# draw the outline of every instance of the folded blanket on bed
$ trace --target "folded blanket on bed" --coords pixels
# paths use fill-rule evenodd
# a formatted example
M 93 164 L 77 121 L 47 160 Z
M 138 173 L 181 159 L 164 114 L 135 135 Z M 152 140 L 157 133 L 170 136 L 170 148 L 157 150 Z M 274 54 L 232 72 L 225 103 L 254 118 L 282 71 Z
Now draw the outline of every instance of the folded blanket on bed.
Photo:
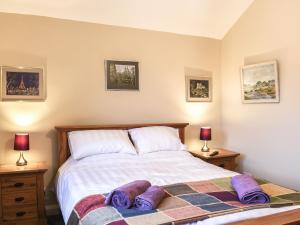
M 104 204 L 105 198 L 105 194 L 92 195 L 85 198 L 76 204 L 68 220 L 68 225 L 104 225 L 130 225 L 145 224 L 150 225 L 183 224 L 190 223 L 216 216 L 239 212 L 254 209 L 263 208 L 288 206 L 300 204 L 300 193 L 262 180 L 255 179 L 265 193 L 271 196 L 271 203 L 263 204 L 244 204 L 239 201 L 237 194 L 231 186 L 231 177 L 226 178 L 212 179 L 212 180 L 181 183 L 163 186 L 166 196 L 162 202 L 153 210 L 139 210 L 135 207 L 127 209 L 115 208 Z
M 151 210 L 156 208 L 163 199 L 165 197 L 165 193 L 163 188 L 155 185 L 150 187 L 145 192 L 135 198 L 135 207 L 140 210 Z
M 149 181 L 143 180 L 138 180 L 131 182 L 115 189 L 111 192 L 109 194 L 106 198 L 105 203 L 107 205 L 111 205 L 117 208 L 130 208 L 133 204 L 136 197 L 137 196 L 145 192 L 151 185 Z
M 252 176 L 248 175 L 239 175 L 232 177 L 231 182 L 231 183 L 234 189 L 237 193 L 240 201 L 244 204 L 257 204 L 261 203 L 261 204 L 270 202 L 270 198 L 268 194 L 266 194 L 254 179 Z

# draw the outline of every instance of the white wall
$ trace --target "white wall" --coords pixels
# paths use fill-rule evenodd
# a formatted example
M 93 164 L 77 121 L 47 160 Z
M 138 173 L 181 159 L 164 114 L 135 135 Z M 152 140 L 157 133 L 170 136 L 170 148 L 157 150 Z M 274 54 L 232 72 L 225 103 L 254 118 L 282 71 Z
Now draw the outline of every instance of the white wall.
M 300 134 L 299 130 L 300 122 L 300 91 L 299 87 L 300 81 L 300 28 L 299 24 L 300 18 L 300 0 L 256 0 L 225 37 L 222 42 L 221 64 L 222 78 L 221 86 L 222 90 L 221 99 L 222 107 L 223 146 L 242 152 L 242 162 L 241 170 L 250 172 L 257 176 L 262 177 L 286 186 L 300 190 L 300 169 L 299 165 L 300 153 Z M 280 104 L 241 104 L 240 66 L 266 61 L 278 59 L 280 82 Z
M 187 132 L 187 142 L 192 150 L 200 149 L 201 143 L 198 139 L 199 127 L 203 125 L 212 125 L 214 142 L 210 146 L 220 146 L 221 136 L 225 147 L 241 152 L 241 169 L 290 187 L 300 189 L 299 168 L 298 164 L 300 148 L 298 144 L 300 137 L 298 129 L 300 122 L 300 101 L 297 99 L 300 79 L 300 31 L 299 27 L 300 15 L 300 0 L 256 0 L 226 36 L 222 42 L 217 40 L 164 33 L 38 17 L 7 14 L 0 14 L 0 65 L 11 65 L 45 66 L 47 74 L 47 98 L 45 102 L 0 102 L 0 163 L 15 163 L 18 154 L 12 150 L 13 135 L 17 131 L 29 131 L 31 135 L 31 149 L 26 155 L 29 161 L 47 161 L 51 168 L 46 177 L 47 185 L 55 173 L 57 156 L 57 142 L 54 129 L 54 125 L 79 124 L 97 124 L 155 122 L 188 122 L 192 123 Z M 277 104 L 241 104 L 240 66 L 273 59 L 277 59 L 279 63 L 281 102 Z M 104 84 L 104 59 L 121 59 L 138 60 L 140 64 L 140 92 L 106 92 Z M 184 72 L 193 74 L 198 72 L 191 67 L 213 72 L 213 103 L 186 103 Z M 222 80 L 219 75 L 221 64 Z
M 15 163 L 18 157 L 17 153 L 12 150 L 14 133 L 18 131 L 30 131 L 31 143 L 31 150 L 25 155 L 29 162 L 40 161 L 46 161 L 51 168 L 46 175 L 46 184 L 49 183 L 56 171 L 57 159 L 57 142 L 54 126 L 59 125 L 139 123 L 148 122 L 189 122 L 193 125 L 187 129 L 187 142 L 192 150 L 200 149 L 201 143 L 198 136 L 200 126 L 209 124 L 213 127 L 215 143 L 211 145 L 218 146 L 220 130 L 220 67 L 220 53 L 221 41 L 211 39 L 140 30 L 54 19 L 42 17 L 7 14 L 0 14 L 0 65 L 22 65 L 34 67 L 44 66 L 47 74 L 47 99 L 43 102 L 0 102 L 0 163 Z M 140 91 L 105 91 L 104 66 L 104 59 L 135 60 L 140 61 Z M 192 67 L 212 72 L 213 76 L 214 98 L 212 103 L 187 103 L 185 99 L 185 72 L 192 75 L 201 75 Z

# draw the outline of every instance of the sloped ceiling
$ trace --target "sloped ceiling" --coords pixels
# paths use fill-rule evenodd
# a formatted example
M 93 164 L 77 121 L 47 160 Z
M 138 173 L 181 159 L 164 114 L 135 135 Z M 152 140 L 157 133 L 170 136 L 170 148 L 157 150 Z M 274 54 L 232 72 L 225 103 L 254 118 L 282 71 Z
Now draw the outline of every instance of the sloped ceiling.
M 188 35 L 201 36 L 219 39 L 222 39 L 226 33 L 251 4 L 254 0 L 0 0 L 0 12 L 36 15 L 80 21 L 144 29 L 168 32 Z

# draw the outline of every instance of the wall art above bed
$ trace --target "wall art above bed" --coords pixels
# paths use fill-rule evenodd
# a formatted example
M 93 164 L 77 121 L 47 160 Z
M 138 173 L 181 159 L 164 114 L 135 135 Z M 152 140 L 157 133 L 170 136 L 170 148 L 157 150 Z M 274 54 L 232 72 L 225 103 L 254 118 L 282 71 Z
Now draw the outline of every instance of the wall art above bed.
M 4 100 L 45 100 L 45 79 L 42 67 L 40 68 L 19 67 L 1 66 L 1 99 Z
M 186 76 L 186 100 L 189 102 L 211 102 L 212 100 L 212 78 L 210 77 L 187 76 Z
M 272 62 L 259 63 L 261 64 L 248 65 L 241 68 L 241 74 L 242 96 L 243 103 L 279 103 L 279 81 L 277 67 L 277 61 L 270 61 Z
M 139 69 L 138 62 L 132 61 L 122 61 L 110 60 L 106 60 L 105 63 L 105 70 L 106 86 L 106 90 L 139 90 Z

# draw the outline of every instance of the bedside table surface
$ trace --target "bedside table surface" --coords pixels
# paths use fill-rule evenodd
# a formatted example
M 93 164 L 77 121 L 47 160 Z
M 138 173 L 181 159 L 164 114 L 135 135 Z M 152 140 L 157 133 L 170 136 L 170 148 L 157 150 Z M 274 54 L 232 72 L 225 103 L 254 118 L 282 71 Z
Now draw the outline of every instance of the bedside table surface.
M 42 162 L 38 163 L 28 163 L 28 165 L 24 166 L 17 166 L 14 164 L 0 165 L 0 175 L 9 174 L 14 174 L 36 172 L 46 172 L 48 169 L 48 167 L 46 163 L 45 162 Z
M 222 158 L 231 157 L 235 157 L 240 155 L 239 153 L 224 149 L 218 148 L 212 148 L 214 149 L 210 149 L 209 152 L 202 152 L 201 150 L 196 152 L 191 152 L 191 154 L 197 157 L 205 159 L 213 159 Z M 219 153 L 220 154 L 211 157 L 211 156 L 208 155 L 215 151 L 218 151 Z

